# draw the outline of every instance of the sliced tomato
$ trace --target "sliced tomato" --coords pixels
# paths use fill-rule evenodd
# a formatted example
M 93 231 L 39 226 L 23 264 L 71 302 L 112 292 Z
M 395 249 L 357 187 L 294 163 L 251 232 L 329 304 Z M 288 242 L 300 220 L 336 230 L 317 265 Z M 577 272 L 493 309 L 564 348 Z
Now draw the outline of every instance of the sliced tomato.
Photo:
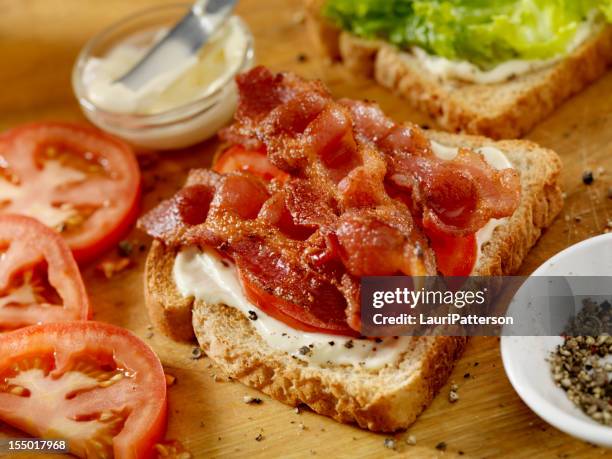
M 33 324 L 88 319 L 91 313 L 89 301 L 78 267 L 66 242 L 54 231 L 36 220 L 29 217 L 17 215 L 0 215 L 0 330 L 9 330 Z
M 300 309 L 300 307 L 290 303 L 272 294 L 266 292 L 247 280 L 245 276 L 241 275 L 239 271 L 239 276 L 244 292 L 248 299 L 262 311 L 287 325 L 293 329 L 309 332 L 330 333 L 349 336 L 358 336 L 359 334 L 350 328 L 347 324 L 345 329 L 328 329 L 320 328 L 298 320 L 284 313 L 283 311 L 291 310 L 295 311 Z
M 152 457 L 154 444 L 161 440 L 165 430 L 167 411 L 166 384 L 162 365 L 151 349 L 131 332 L 112 325 L 95 322 L 68 322 L 59 324 L 47 324 L 28 327 L 0 336 L 0 420 L 33 436 L 43 438 L 60 438 L 68 441 L 71 453 L 81 457 L 114 457 L 124 459 Z
M 28 215 L 59 231 L 68 243 L 77 261 L 87 262 L 116 245 L 129 229 L 137 217 L 140 194 L 140 173 L 133 151 L 127 144 L 90 127 L 72 124 L 46 122 L 30 124 L 15 128 L 3 134 L 0 143 L 0 212 Z
M 246 150 L 242 145 L 234 145 L 222 153 L 216 160 L 213 166 L 213 170 L 220 173 L 227 173 L 237 171 L 244 171 L 261 177 L 268 182 L 274 179 L 284 182 L 289 178 L 289 175 L 276 167 L 270 162 L 267 156 L 264 152 Z
M 464 236 L 456 236 L 448 235 L 438 230 L 426 227 L 425 232 L 429 239 L 431 247 L 436 255 L 437 267 L 439 272 L 446 276 L 469 276 L 473 269 L 477 260 L 477 242 L 475 234 Z

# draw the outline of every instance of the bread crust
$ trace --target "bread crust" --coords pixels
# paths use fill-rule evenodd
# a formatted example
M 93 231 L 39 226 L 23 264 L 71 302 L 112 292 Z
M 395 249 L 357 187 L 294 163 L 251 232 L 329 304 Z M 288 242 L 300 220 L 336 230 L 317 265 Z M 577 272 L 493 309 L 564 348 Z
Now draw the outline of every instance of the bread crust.
M 478 84 L 456 81 L 443 81 L 426 69 L 415 57 L 381 41 L 363 39 L 338 29 L 333 33 L 334 26 L 321 16 L 321 9 L 326 0 L 306 0 L 307 6 L 309 27 L 324 56 L 334 60 L 339 60 L 354 73 L 374 78 L 377 82 L 402 96 L 418 109 L 429 114 L 443 128 L 448 131 L 483 135 L 496 139 L 521 137 L 550 114 L 567 99 L 603 75 L 612 62 L 612 26 L 605 26 L 600 33 L 580 46 L 571 54 L 550 67 L 519 76 L 507 82 L 491 84 Z M 323 29 L 327 30 L 325 34 L 319 33 Z
M 165 247 L 162 241 L 154 240 L 146 260 L 144 277 L 145 281 L 145 304 L 147 308 L 149 317 L 153 325 L 167 336 L 177 341 L 188 342 L 193 341 L 195 336 L 192 324 L 192 314 L 193 298 L 183 298 L 174 283 L 172 271 L 174 262 L 174 253 Z M 172 256 L 166 256 L 171 252 Z
M 235 309 L 220 305 L 210 305 L 196 300 L 194 307 L 194 328 L 203 350 L 231 376 L 245 384 L 266 393 L 275 399 L 291 406 L 306 404 L 315 412 L 345 423 L 354 423 L 369 430 L 390 432 L 409 426 L 432 400 L 435 394 L 447 379 L 466 342 L 466 338 L 445 337 L 433 338 L 413 338 L 414 346 L 397 366 L 377 372 L 345 367 L 320 368 L 300 362 L 286 354 L 274 351 L 254 330 L 248 319 Z
M 377 371 L 343 367 L 323 368 L 307 365 L 269 347 L 246 317 L 236 309 L 219 304 L 207 304 L 202 301 L 182 298 L 174 285 L 172 269 L 176 252 L 155 240 L 147 257 L 145 283 L 147 307 L 154 323 L 173 338 L 187 339 L 195 334 L 202 348 L 228 375 L 293 407 L 303 402 L 316 412 L 346 423 L 354 423 L 369 430 L 389 432 L 407 428 L 427 406 L 448 377 L 465 346 L 467 339 L 458 337 L 432 337 L 414 338 L 414 346 L 396 364 Z M 521 175 L 522 197 L 520 206 L 506 224 L 496 229 L 489 243 L 484 246 L 475 274 L 481 275 L 507 275 L 515 273 L 527 253 L 562 208 L 562 197 L 558 182 L 561 166 L 558 156 L 553 152 L 526 141 L 512 141 L 494 142 L 487 138 L 427 131 L 428 137 L 446 145 L 478 147 L 489 145 L 502 149 Z

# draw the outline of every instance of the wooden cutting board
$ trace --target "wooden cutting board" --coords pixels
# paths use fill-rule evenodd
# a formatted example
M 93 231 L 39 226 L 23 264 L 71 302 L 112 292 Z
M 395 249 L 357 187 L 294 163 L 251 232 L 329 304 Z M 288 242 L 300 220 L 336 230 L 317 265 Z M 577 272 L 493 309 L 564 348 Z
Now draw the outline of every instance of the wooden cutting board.
M 293 409 L 264 397 L 262 405 L 244 405 L 242 396 L 258 394 L 238 383 L 228 381 L 206 358 L 191 360 L 191 345 L 179 345 L 148 329 L 149 322 L 143 306 L 142 273 L 145 251 L 136 250 L 133 267 L 108 281 L 92 267 L 85 269 L 84 277 L 95 307 L 95 318 L 129 328 L 154 347 L 167 372 L 177 377 L 177 383 L 169 389 L 170 409 L 168 438 L 180 440 L 195 457 L 375 457 L 403 455 L 417 457 L 603 457 L 612 453 L 567 436 L 542 421 L 523 404 L 507 381 L 500 358 L 498 338 L 474 338 L 450 379 L 459 385 L 460 400 L 454 404 L 447 402 L 448 384 L 409 431 L 418 440 L 415 447 L 403 442 L 409 433 L 396 434 L 397 452 L 384 448 L 385 437 L 338 423 L 309 412 L 295 413 Z M 0 0 L 0 130 L 23 122 L 42 119 L 83 120 L 70 86 L 70 73 L 76 55 L 88 38 L 114 21 L 150 5 L 160 4 L 158 0 Z M 565 210 L 526 259 L 520 274 L 528 274 L 548 258 L 573 243 L 601 233 L 612 218 L 612 200 L 606 197 L 612 182 L 612 72 L 564 105 L 527 137 L 558 152 L 564 160 L 563 186 L 568 195 Z M 435 126 L 427 117 L 410 109 L 405 102 L 367 80 L 356 79 L 342 69 L 329 67 L 317 58 L 306 32 L 301 0 L 242 0 L 238 9 L 256 36 L 257 61 L 276 70 L 291 70 L 306 77 L 323 78 L 336 96 L 374 99 L 397 121 L 410 120 Z M 169 196 L 180 185 L 190 167 L 208 165 L 216 146 L 212 141 L 187 151 L 163 154 L 144 161 L 145 208 L 149 208 L 162 197 Z M 586 169 L 595 171 L 595 184 L 586 187 L 580 178 Z M 1 437 L 20 437 L 18 432 L 0 424 Z M 149 241 L 135 230 L 129 240 L 147 245 Z M 261 433 L 261 441 L 254 440 Z

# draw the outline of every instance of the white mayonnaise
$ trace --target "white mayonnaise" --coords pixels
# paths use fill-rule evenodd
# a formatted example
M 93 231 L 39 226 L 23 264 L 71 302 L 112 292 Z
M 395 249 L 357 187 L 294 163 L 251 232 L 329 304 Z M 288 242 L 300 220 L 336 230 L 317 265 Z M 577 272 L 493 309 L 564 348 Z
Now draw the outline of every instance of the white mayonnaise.
M 457 61 L 430 54 L 418 47 L 413 47 L 411 53 L 401 52 L 403 59 L 415 58 L 432 74 L 444 80 L 459 80 L 472 83 L 483 84 L 488 84 L 504 82 L 518 76 L 530 73 L 550 66 L 557 62 L 576 49 L 601 28 L 598 11 L 594 10 L 587 20 L 580 26 L 564 54 L 549 59 L 521 60 L 512 60 L 501 63 L 491 69 L 483 70 L 474 64 L 467 61 Z
M 182 65 L 172 68 L 156 76 L 144 86 L 134 91 L 116 80 L 132 68 L 144 55 L 151 46 L 136 45 L 138 36 L 134 36 L 132 40 L 118 43 L 103 57 L 92 57 L 87 60 L 82 77 L 88 98 L 99 108 L 112 112 L 145 115 L 156 114 L 177 108 L 212 94 L 228 83 L 239 70 L 243 63 L 246 50 L 249 45 L 249 39 L 238 18 L 232 17 L 198 53 L 185 60 Z M 185 54 L 178 44 L 178 48 L 167 50 L 178 54 Z M 159 30 L 155 42 L 164 36 L 167 30 Z
M 211 304 L 223 304 L 238 309 L 248 317 L 250 311 L 255 311 L 258 319 L 251 322 L 259 334 L 271 348 L 291 355 L 298 359 L 318 366 L 335 365 L 349 365 L 369 369 L 378 369 L 398 361 L 403 353 L 410 349 L 414 342 L 412 337 L 385 338 L 379 343 L 372 340 L 352 339 L 346 337 L 320 333 L 312 333 L 295 330 L 257 308 L 245 296 L 234 265 L 226 261 L 222 262 L 218 255 L 211 251 L 201 251 L 196 248 L 190 247 L 182 250 L 176 257 L 173 268 L 173 275 L 175 283 L 182 296 L 195 298 Z
M 475 150 L 483 155 L 486 162 L 494 168 L 498 170 L 513 168 L 512 164 L 501 150 L 491 146 L 484 146 Z M 476 267 L 481 257 L 483 247 L 491 238 L 495 229 L 499 226 L 508 222 L 506 217 L 501 219 L 490 219 L 487 224 L 476 233 L 477 247 L 477 259 L 475 265 Z M 446 146 L 431 140 L 433 153 L 438 157 L 445 160 L 451 160 L 458 154 L 459 148 Z

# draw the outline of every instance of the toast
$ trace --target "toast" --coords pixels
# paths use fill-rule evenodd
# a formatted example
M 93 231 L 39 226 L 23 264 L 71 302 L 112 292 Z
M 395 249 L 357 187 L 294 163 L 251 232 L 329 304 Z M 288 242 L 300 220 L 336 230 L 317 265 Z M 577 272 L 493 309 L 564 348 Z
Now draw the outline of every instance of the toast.
M 151 318 L 160 329 L 175 339 L 190 340 L 195 335 L 201 347 L 228 375 L 289 405 L 305 404 L 318 413 L 374 431 L 390 432 L 408 427 L 427 406 L 447 379 L 468 340 L 462 337 L 427 337 L 413 338 L 413 346 L 402 355 L 399 362 L 376 371 L 342 366 L 320 368 L 295 360 L 290 355 L 271 349 L 256 332 L 251 322 L 239 310 L 220 304 L 211 304 L 181 297 L 173 281 L 172 268 L 176 252 L 155 240 L 147 257 L 145 279 L 146 304 Z M 561 166 L 558 156 L 553 152 L 528 141 L 510 141 L 494 142 L 487 138 L 427 131 L 428 137 L 445 145 L 475 147 L 492 145 L 504 151 L 513 165 L 521 174 L 522 199 L 519 207 L 506 224 L 496 228 L 490 241 L 484 246 L 475 275 L 509 275 L 515 273 L 530 249 L 561 209 L 563 202 L 558 182 Z
M 612 26 L 606 26 L 600 32 L 577 48 L 573 53 L 549 67 L 525 74 L 505 82 L 489 84 L 477 84 L 452 80 L 443 81 L 431 73 L 412 55 L 382 41 L 363 39 L 337 28 L 321 16 L 321 9 L 326 0 L 307 0 L 308 21 L 311 32 L 325 56 L 332 60 L 339 60 L 354 73 L 373 78 L 380 84 L 392 90 L 408 100 L 414 107 L 426 113 L 447 131 L 482 135 L 496 139 L 521 137 L 550 114 L 567 99 L 603 75 L 612 62 Z

